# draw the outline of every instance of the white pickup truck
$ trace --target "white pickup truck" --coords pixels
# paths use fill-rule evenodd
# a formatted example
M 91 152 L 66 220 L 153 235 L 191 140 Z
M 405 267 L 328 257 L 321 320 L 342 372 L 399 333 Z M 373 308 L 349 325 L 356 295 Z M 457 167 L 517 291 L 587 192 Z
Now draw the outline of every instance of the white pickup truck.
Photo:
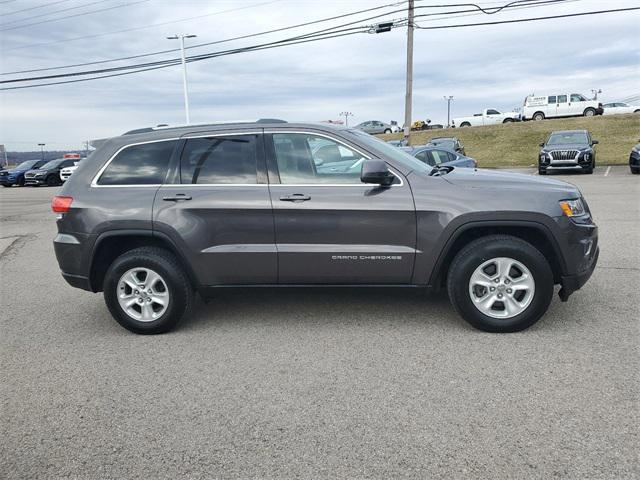
M 510 112 L 502 113 L 494 108 L 484 109 L 482 113 L 474 114 L 473 116 L 453 118 L 452 123 L 453 127 L 457 126 L 462 127 L 487 125 L 491 125 L 501 123 L 508 123 L 518 121 L 520 121 L 520 114 L 516 112 Z

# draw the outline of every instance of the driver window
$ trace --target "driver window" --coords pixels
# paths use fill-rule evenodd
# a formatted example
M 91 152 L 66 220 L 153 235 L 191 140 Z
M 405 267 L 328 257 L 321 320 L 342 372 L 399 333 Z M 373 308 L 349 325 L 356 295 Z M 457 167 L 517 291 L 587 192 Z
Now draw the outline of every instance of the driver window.
M 277 133 L 273 135 L 274 151 L 282 184 L 360 184 L 360 176 L 363 162 L 365 158 L 357 152 L 329 138 L 305 133 Z

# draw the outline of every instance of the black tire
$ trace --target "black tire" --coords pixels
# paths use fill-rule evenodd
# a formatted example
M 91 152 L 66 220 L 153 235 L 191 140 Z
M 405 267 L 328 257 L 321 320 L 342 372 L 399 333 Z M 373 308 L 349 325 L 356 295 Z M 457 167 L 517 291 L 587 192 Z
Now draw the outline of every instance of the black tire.
M 56 186 L 59 184 L 59 180 L 57 179 L 55 175 L 50 175 L 46 178 L 46 182 L 47 186 Z
M 384 134 L 390 134 L 393 132 L 389 129 L 385 129 L 384 132 Z
M 596 113 L 595 109 L 591 108 L 584 109 L 583 116 L 587 117 L 591 117 L 596 115 Z
M 19 177 L 17 183 L 18 186 L 20 187 L 24 187 L 25 185 L 25 181 L 24 177 Z
M 464 127 L 470 127 L 471 125 L 471 124 L 467 122 L 463 122 L 460 126 L 461 128 Z
M 583 173 L 586 174 L 593 174 L 594 169 L 595 165 L 593 163 L 592 165 L 588 167 L 583 169 Z
M 536 121 L 541 121 L 545 119 L 545 116 L 543 112 L 536 112 L 532 117 L 533 120 Z
M 519 238 L 507 235 L 491 235 L 473 241 L 459 251 L 449 269 L 447 280 L 447 288 L 450 299 L 456 311 L 469 323 L 476 328 L 484 331 L 502 333 L 521 331 L 529 327 L 538 321 L 547 310 L 552 298 L 554 289 L 554 280 L 551 268 L 544 255 L 531 244 Z M 505 319 L 498 319 L 484 314 L 474 305 L 469 292 L 469 283 L 471 275 L 483 262 L 498 257 L 507 257 L 519 261 L 530 271 L 535 283 L 535 289 L 530 304 L 520 313 L 511 318 Z
M 3 187 L 7 188 L 11 188 L 13 186 L 8 184 L 3 184 Z
M 632 174 L 640 174 L 640 167 L 630 167 L 630 170 Z
M 538 168 L 538 171 L 539 175 L 546 175 L 547 173 L 546 169 L 542 168 Z
M 104 283 L 104 299 L 109 310 L 116 321 L 125 328 L 135 333 L 142 334 L 157 334 L 171 331 L 190 310 L 193 302 L 194 294 L 193 288 L 186 273 L 174 255 L 168 251 L 157 247 L 141 247 L 129 251 L 121 255 L 110 265 L 106 273 Z M 169 294 L 169 299 L 166 311 L 156 320 L 145 322 L 137 320 L 129 316 L 121 307 L 118 300 L 118 284 L 122 275 L 129 270 L 137 267 L 149 268 L 158 273 L 166 283 Z
M 503 123 L 512 123 L 513 121 L 513 119 L 509 118 L 505 118 L 503 121 Z

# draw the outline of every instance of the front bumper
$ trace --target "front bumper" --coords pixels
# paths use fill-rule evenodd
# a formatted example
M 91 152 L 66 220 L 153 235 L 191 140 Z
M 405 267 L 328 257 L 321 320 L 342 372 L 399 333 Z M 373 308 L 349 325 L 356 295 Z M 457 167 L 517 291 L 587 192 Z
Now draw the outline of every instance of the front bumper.
M 558 294 L 562 302 L 566 302 L 571 294 L 580 289 L 590 278 L 596 266 L 599 255 L 599 247 L 596 246 L 594 255 L 587 269 L 577 274 L 571 275 L 563 275 L 561 278 L 561 288 Z
M 0 177 L 0 185 L 13 185 L 17 183 L 17 178 L 14 178 L 10 179 L 6 177 Z
M 25 185 L 46 185 L 46 180 L 43 176 L 42 178 L 32 177 L 29 178 L 25 177 Z
M 629 157 L 629 166 L 635 168 L 640 168 L 640 153 L 632 152 Z

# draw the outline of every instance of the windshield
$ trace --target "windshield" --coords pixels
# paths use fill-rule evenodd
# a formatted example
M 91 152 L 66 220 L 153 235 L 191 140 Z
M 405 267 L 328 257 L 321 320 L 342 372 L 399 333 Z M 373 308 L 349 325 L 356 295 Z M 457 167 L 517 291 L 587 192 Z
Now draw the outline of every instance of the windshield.
M 586 133 L 582 132 L 566 132 L 562 133 L 555 133 L 550 136 L 547 142 L 547 145 L 577 144 L 588 144 L 589 142 Z
M 373 136 L 357 130 L 349 130 L 350 133 L 358 137 L 361 142 L 381 152 L 386 156 L 394 160 L 399 162 L 409 169 L 424 172 L 430 172 L 433 167 L 428 166 L 409 154 L 396 147 L 392 146 L 381 140 Z
M 452 139 L 432 139 L 429 143 L 436 145 L 443 148 L 454 150 L 455 148 L 455 141 Z
M 38 161 L 39 160 L 30 160 L 32 161 L 27 161 L 23 162 L 16 167 L 17 170 L 31 169 Z
M 58 160 L 53 160 L 48 162 L 41 167 L 39 168 L 44 169 L 51 169 L 55 168 L 61 163 L 65 160 L 61 159 L 56 159 Z

